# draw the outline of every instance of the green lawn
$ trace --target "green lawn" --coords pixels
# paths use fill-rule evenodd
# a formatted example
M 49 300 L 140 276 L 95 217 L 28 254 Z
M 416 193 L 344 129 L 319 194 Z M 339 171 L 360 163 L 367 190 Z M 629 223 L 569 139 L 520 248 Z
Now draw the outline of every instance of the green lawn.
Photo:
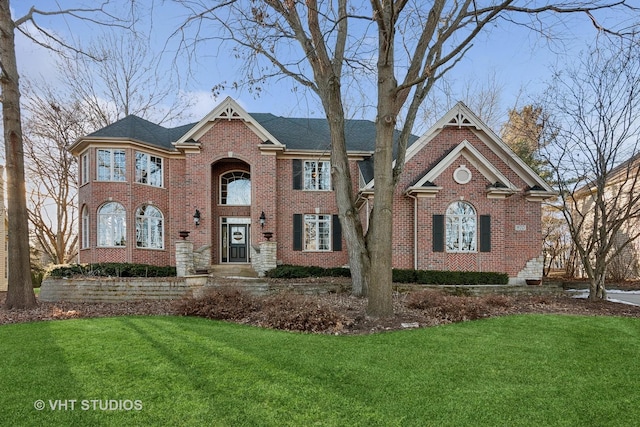
M 491 319 L 431 328 L 360 336 L 309 335 L 267 330 L 194 318 L 164 317 L 128 317 L 71 320 L 0 326 L 0 425 L 100 425 L 341 426 L 394 426 L 561 425 L 574 426 L 635 425 L 640 419 L 640 319 L 621 318 L 527 315 Z M 33 407 L 41 399 L 46 407 L 39 411 Z M 61 401 L 66 401 L 66 411 L 56 405 Z

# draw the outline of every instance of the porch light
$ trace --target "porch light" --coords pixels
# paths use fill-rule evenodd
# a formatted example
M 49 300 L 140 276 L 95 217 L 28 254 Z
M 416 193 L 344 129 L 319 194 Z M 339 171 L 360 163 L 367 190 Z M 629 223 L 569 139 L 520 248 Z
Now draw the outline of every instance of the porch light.
M 259 221 L 261 228 L 264 228 L 264 226 L 266 222 L 266 217 L 264 211 L 262 211 L 260 217 L 259 216 Z
M 201 215 L 199 210 L 197 209 L 196 208 L 194 215 L 193 214 L 194 223 L 196 227 L 200 224 Z

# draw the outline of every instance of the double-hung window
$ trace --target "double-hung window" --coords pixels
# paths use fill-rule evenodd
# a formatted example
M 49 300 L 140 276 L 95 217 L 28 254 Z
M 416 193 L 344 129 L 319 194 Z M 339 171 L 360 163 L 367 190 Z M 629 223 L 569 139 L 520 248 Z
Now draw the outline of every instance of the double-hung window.
M 331 191 L 331 170 L 329 161 L 304 161 L 304 190 L 308 190 Z
M 140 152 L 136 152 L 135 165 L 135 176 L 136 182 L 158 187 L 162 187 L 163 183 L 163 163 L 162 158 L 149 154 Z
M 97 149 L 97 181 L 126 181 L 125 155 L 125 151 L 116 149 Z

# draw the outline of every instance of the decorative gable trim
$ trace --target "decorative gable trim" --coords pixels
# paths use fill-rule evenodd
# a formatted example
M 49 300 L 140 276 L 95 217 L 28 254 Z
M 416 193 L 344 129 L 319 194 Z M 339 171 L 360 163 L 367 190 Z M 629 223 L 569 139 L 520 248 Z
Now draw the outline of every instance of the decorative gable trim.
M 230 97 L 227 97 L 198 123 L 173 144 L 176 148 L 188 150 L 201 149 L 197 141 L 218 122 L 222 120 L 241 120 L 257 135 L 262 142 L 259 147 L 264 147 L 268 151 L 276 151 L 285 148 L 284 144 L 280 143 L 276 138 L 261 125 L 234 100 Z
M 489 198 L 502 197 L 506 197 L 520 190 L 504 175 L 493 165 L 468 141 L 464 140 L 430 170 L 415 184 L 407 189 L 406 193 L 411 195 L 418 194 L 434 194 L 442 188 L 433 184 L 441 174 L 451 166 L 456 160 L 462 156 L 477 170 L 491 183 L 488 187 L 487 194 Z
M 448 121 L 443 127 L 449 126 L 458 127 L 467 127 L 472 126 L 478 128 L 478 127 L 470 117 L 466 113 L 465 109 L 459 108 Z
M 459 102 L 430 128 L 426 133 L 407 149 L 406 158 L 405 163 L 409 162 L 412 158 L 428 145 L 430 141 L 447 127 L 465 127 L 473 130 L 480 140 L 520 177 L 529 187 L 539 187 L 550 197 L 556 194 L 550 186 L 541 178 L 521 159 L 488 127 L 462 102 Z M 373 187 L 373 181 L 368 185 Z

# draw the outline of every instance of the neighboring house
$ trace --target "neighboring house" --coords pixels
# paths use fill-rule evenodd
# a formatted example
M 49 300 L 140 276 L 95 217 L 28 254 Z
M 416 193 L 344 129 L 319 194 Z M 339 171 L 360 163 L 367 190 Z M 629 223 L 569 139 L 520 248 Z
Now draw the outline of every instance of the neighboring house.
M 610 214 L 609 223 L 613 220 L 624 219 L 624 223 L 614 237 L 613 242 L 614 249 L 624 246 L 618 256 L 611 260 L 607 269 L 607 277 L 616 280 L 634 279 L 640 277 L 640 213 L 640 152 L 613 168 L 609 173 L 605 184 L 604 201 L 607 206 L 606 211 Z M 575 203 L 572 207 L 572 219 L 577 223 L 582 217 L 584 222 L 581 235 L 583 239 L 593 235 L 593 212 L 595 212 L 597 190 L 595 183 L 591 182 L 575 191 L 573 195 Z M 587 275 L 580 260 L 575 257 L 574 275 L 578 277 L 586 277 Z M 631 209 L 627 212 L 627 207 Z
M 0 292 L 7 291 L 8 285 L 8 236 L 7 232 L 8 228 L 8 220 L 4 202 L 5 199 L 4 194 L 4 167 L 0 165 L 0 194 L 2 197 L 2 202 L 0 205 L 0 279 Z
M 330 140 L 326 119 L 279 117 L 268 113 L 250 114 L 228 97 L 198 123 L 168 129 L 132 115 L 76 141 L 69 149 L 79 159 L 80 263 L 92 263 L 109 261 L 175 265 L 176 245 L 180 231 L 186 231 L 205 264 L 249 263 L 266 231 L 272 233 L 278 263 L 330 267 L 349 264 L 331 181 Z M 542 276 L 541 201 L 553 194 L 553 190 L 522 161 L 462 103 L 458 104 L 420 138 L 413 137 L 394 203 L 393 265 L 397 268 L 414 269 L 504 271 L 515 281 Z M 374 122 L 350 119 L 346 125 L 347 143 L 352 175 L 365 228 L 373 201 L 374 188 L 372 164 L 375 136 Z

